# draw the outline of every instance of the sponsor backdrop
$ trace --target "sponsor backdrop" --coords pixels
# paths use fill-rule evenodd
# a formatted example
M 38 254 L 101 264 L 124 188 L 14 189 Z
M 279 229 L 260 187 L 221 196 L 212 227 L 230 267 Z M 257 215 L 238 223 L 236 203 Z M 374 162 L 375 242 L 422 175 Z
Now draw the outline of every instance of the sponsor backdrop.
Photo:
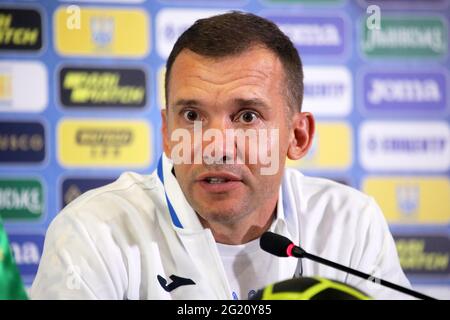
M 164 104 L 163 87 L 164 63 L 178 35 L 196 19 L 234 9 L 257 13 L 274 21 L 290 36 L 301 54 L 305 67 L 305 93 L 304 110 L 313 112 L 318 119 L 317 134 L 311 152 L 301 161 L 288 163 L 306 174 L 330 178 L 357 188 L 373 196 L 381 206 L 394 234 L 403 268 L 416 288 L 443 298 L 450 298 L 449 238 L 450 226 L 449 38 L 450 6 L 448 0 L 334 0 L 218 0 L 179 0 L 13 1 L 3 0 L 0 4 L 0 213 L 9 235 L 13 252 L 27 287 L 32 283 L 42 251 L 47 226 L 62 208 L 85 191 L 111 182 L 126 169 L 148 174 L 154 169 L 161 146 L 159 111 Z

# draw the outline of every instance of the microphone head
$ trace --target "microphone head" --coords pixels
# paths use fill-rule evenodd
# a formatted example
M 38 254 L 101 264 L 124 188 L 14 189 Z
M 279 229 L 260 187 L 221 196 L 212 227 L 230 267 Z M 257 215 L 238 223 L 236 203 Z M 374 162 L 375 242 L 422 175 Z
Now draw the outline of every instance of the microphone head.
M 292 244 L 292 241 L 285 237 L 271 232 L 265 232 L 260 239 L 260 247 L 265 251 L 279 257 L 287 257 L 289 256 L 287 252 L 288 247 Z

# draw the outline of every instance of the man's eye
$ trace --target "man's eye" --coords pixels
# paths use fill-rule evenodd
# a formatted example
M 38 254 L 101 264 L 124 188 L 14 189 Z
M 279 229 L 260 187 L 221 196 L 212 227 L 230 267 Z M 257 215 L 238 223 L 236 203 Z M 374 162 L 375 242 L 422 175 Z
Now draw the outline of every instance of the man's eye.
M 195 111 L 191 110 L 187 110 L 183 112 L 183 115 L 186 120 L 190 122 L 197 121 L 199 120 L 199 114 Z
M 244 112 L 239 116 L 238 120 L 243 123 L 248 124 L 253 123 L 258 117 L 258 115 L 253 112 L 247 111 L 248 112 Z

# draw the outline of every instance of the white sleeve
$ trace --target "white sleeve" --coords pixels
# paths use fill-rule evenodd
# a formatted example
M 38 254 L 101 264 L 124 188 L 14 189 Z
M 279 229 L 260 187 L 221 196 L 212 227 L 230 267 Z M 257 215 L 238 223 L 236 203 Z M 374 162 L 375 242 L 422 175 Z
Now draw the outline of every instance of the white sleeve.
M 352 256 L 351 267 L 374 276 L 408 288 L 412 288 L 402 269 L 400 263 L 394 240 L 390 232 L 386 221 L 380 209 L 374 200 L 371 197 L 366 209 L 361 214 L 357 232 L 358 233 L 357 240 Z M 396 291 L 392 289 L 349 275 L 347 279 L 347 283 L 360 289 L 375 299 L 410 299 L 410 296 Z
M 76 217 L 65 212 L 59 214 L 52 222 L 47 232 L 43 252 L 37 274 L 30 291 L 30 298 L 35 299 L 123 299 L 123 290 L 125 279 L 121 279 L 116 275 L 124 275 L 122 262 L 116 260 L 111 264 L 112 257 L 117 256 L 114 247 L 114 242 L 111 242 L 107 232 L 108 227 L 96 224 L 97 231 L 95 235 L 89 234 L 88 229 Z M 91 220 L 85 223 L 92 223 Z

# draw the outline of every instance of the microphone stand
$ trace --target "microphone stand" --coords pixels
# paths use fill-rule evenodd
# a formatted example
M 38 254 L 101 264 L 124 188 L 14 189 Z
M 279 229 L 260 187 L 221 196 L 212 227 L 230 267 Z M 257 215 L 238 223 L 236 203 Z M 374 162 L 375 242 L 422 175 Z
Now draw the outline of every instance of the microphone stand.
M 345 266 L 334 262 L 306 252 L 306 251 L 299 247 L 296 246 L 292 248 L 292 256 L 299 258 L 306 258 L 326 265 L 348 273 L 372 282 L 380 284 L 390 288 L 423 300 L 438 300 L 431 297 L 413 290 L 403 287 L 385 280 L 381 279 L 351 268 Z

